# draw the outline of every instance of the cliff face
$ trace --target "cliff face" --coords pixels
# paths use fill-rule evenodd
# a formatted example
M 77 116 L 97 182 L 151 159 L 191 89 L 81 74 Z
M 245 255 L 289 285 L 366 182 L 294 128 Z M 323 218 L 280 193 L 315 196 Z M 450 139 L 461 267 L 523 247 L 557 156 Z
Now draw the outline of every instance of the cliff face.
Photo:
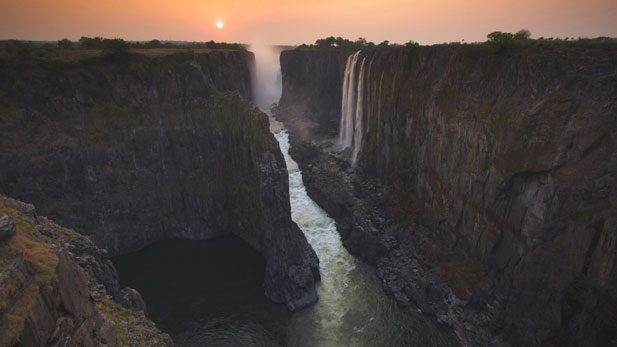
M 55 224 L 44 217 L 36 216 L 34 206 L 0 196 L 0 215 L 15 234 L 0 240 L 0 340 L 0 346 L 96 346 L 102 344 L 113 346 L 173 346 L 169 336 L 160 332 L 145 316 L 145 309 L 139 293 L 132 289 L 119 290 L 117 274 L 112 264 L 102 257 L 104 251 L 99 249 L 86 237 Z
M 285 302 L 292 310 L 317 300 L 313 285 L 318 277 L 318 260 L 299 229 L 291 220 L 285 162 L 275 140 L 269 131 L 267 117 L 243 99 L 251 96 L 249 67 L 253 60 L 252 53 L 237 51 L 210 51 L 203 53 L 186 53 L 152 56 L 134 54 L 63 60 L 34 57 L 19 61 L 11 57 L 0 58 L 0 107 L 2 126 L 0 140 L 0 191 L 35 204 L 41 211 L 62 223 L 90 236 L 95 243 L 115 255 L 137 250 L 156 241 L 171 238 L 206 239 L 229 233 L 236 234 L 264 255 L 267 261 L 266 294 L 276 302 Z
M 597 346 L 615 343 L 617 291 L 617 186 L 617 98 L 617 46 L 610 44 L 572 44 L 568 45 L 528 46 L 495 53 L 482 46 L 453 46 L 366 50 L 360 53 L 359 61 L 364 61 L 361 124 L 358 133 L 359 155 L 355 168 L 349 168 L 349 151 L 328 156 L 323 155 L 336 140 L 309 143 L 334 124 L 319 121 L 342 106 L 327 98 L 322 101 L 327 110 L 319 115 L 311 114 L 315 107 L 294 108 L 305 100 L 320 103 L 295 87 L 283 92 L 279 115 L 287 124 L 308 116 L 316 125 L 311 135 L 296 133 L 296 155 L 303 165 L 309 193 L 336 218 L 347 248 L 378 265 L 378 273 L 386 282 L 386 288 L 402 305 L 413 299 L 424 311 L 453 326 L 461 338 L 468 343 L 530 345 L 549 343 L 560 345 Z M 284 87 L 308 80 L 296 76 L 311 73 L 311 80 L 334 79 L 341 83 L 348 51 L 324 51 L 284 51 L 281 57 Z M 309 72 L 305 66 L 326 66 L 337 61 L 341 64 L 338 75 L 319 68 Z

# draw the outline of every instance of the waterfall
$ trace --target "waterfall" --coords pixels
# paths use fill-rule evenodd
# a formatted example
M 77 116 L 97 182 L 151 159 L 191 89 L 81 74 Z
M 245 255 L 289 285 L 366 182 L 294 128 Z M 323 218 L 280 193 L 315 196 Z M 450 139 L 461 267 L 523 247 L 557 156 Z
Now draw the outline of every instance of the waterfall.
M 362 146 L 364 110 L 365 108 L 365 80 L 368 76 L 365 76 L 366 57 L 362 58 L 359 68 L 357 68 L 361 50 L 348 57 L 345 68 L 342 94 L 341 117 L 339 135 L 339 142 L 342 150 L 349 148 L 353 150 L 351 155 L 352 165 L 355 165 L 357 158 Z M 373 64 L 371 59 L 369 65 Z
M 339 133 L 339 142 L 343 149 L 350 147 L 352 143 L 353 131 L 353 118 L 355 117 L 356 101 L 356 65 L 359 57 L 360 51 L 358 51 L 354 54 L 349 56 L 347 60 L 344 76 L 343 91 L 343 96 L 341 110 L 341 121 Z
M 366 58 L 363 58 L 360 68 L 357 90 L 356 103 L 355 116 L 353 128 L 352 151 L 352 165 L 355 165 L 357 158 L 359 152 L 362 144 L 362 137 L 363 133 L 362 124 L 363 113 L 364 99 L 364 79 L 365 81 L 364 71 L 366 60 Z
M 253 92 L 253 103 L 264 112 L 269 113 L 273 103 L 277 103 L 281 96 L 282 88 L 281 73 L 279 59 L 281 48 L 276 46 L 259 44 L 251 44 L 250 49 L 255 55 L 255 65 L 251 71 Z

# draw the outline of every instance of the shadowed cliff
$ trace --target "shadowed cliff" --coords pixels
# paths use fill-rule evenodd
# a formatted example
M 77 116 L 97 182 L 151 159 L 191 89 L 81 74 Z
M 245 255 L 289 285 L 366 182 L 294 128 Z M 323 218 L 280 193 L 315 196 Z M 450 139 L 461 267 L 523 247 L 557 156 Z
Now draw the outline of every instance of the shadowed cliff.
M 291 221 L 285 163 L 277 144 L 268 128 L 267 117 L 245 100 L 251 97 L 251 81 L 249 70 L 254 55 L 245 51 L 215 51 L 197 52 L 147 56 L 138 54 L 106 55 L 82 58 L 58 59 L 33 55 L 22 59 L 6 55 L 0 56 L 0 120 L 2 124 L 0 140 L 0 192 L 35 204 L 40 211 L 60 222 L 90 236 L 95 243 L 113 255 L 134 251 L 159 240 L 172 238 L 205 239 L 232 233 L 246 241 L 267 259 L 265 292 L 273 301 L 286 303 L 292 310 L 316 301 L 314 285 L 319 276 L 317 258 L 298 227 Z
M 300 161 L 309 194 L 335 218 L 347 248 L 375 264 L 387 290 L 402 306 L 413 300 L 422 310 L 453 326 L 465 343 L 528 345 L 550 344 L 588 346 L 611 345 L 616 338 L 617 258 L 617 154 L 617 46 L 612 43 L 574 43 L 549 45 L 531 44 L 495 52 L 482 45 L 460 45 L 362 50 L 359 60 L 365 60 L 361 141 L 357 167 L 351 170 L 348 151 L 340 153 L 336 147 L 346 58 L 354 51 L 304 49 L 282 52 L 283 94 L 277 115 L 292 130 L 296 159 Z

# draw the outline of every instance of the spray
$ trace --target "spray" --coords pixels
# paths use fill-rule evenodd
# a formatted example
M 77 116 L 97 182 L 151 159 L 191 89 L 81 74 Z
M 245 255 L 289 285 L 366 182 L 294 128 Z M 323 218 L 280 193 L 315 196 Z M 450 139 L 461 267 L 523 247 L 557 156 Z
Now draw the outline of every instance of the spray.
M 255 65 L 252 73 L 253 95 L 253 101 L 258 108 L 267 113 L 269 113 L 273 103 L 278 103 L 281 96 L 282 88 L 282 79 L 279 59 L 282 48 L 277 46 L 262 44 L 251 44 L 250 49 L 255 55 Z

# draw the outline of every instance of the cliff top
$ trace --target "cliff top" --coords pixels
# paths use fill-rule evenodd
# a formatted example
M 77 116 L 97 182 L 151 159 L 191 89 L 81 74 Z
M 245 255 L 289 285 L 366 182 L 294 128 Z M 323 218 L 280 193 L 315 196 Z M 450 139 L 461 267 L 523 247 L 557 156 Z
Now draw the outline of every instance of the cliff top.
M 615 51 L 617 48 L 617 39 L 607 38 L 569 40 L 551 39 L 531 39 L 514 41 L 505 43 L 501 42 L 496 43 L 491 41 L 467 43 L 468 42 L 455 42 L 430 45 L 407 44 L 403 45 L 397 44 L 355 44 L 341 46 L 307 45 L 303 44 L 294 48 L 289 48 L 284 51 L 338 51 L 342 52 L 362 50 L 369 51 L 401 51 L 417 49 L 440 49 L 447 48 L 461 50 L 469 50 L 490 51 L 494 53 L 502 53 L 520 51 L 530 52 L 579 51 L 583 52 L 588 51 L 592 52 L 598 50 Z
M 31 57 L 42 60 L 56 60 L 66 62 L 73 62 L 95 57 L 103 56 L 109 54 L 102 49 L 61 49 L 39 48 L 28 48 L 21 50 L 14 50 L 0 49 L 0 59 L 7 59 L 16 58 L 21 59 Z M 131 48 L 126 51 L 130 54 L 139 55 L 150 57 L 155 57 L 176 54 L 190 53 L 199 54 L 209 54 L 213 52 L 218 52 L 241 51 L 241 50 L 222 48 L 211 49 L 206 48 L 173 47 L 175 48 Z

